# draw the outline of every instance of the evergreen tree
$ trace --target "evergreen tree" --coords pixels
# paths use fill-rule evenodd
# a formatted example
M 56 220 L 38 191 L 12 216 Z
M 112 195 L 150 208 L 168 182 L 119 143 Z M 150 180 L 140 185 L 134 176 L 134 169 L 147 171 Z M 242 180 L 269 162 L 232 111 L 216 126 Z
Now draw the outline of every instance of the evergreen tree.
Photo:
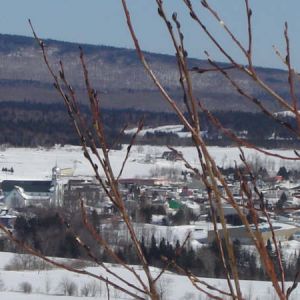
M 149 260 L 149 255 L 147 249 L 145 245 L 145 241 L 144 236 L 142 236 L 142 240 L 140 244 L 141 244 L 141 248 L 144 255 L 147 261 Z
M 18 216 L 16 219 L 14 227 L 15 230 L 19 239 L 24 240 L 26 240 L 27 235 L 29 232 L 29 225 L 25 217 L 23 216 Z
M 281 177 L 285 180 L 288 180 L 289 179 L 289 175 L 285 167 L 283 166 L 281 167 L 280 167 L 277 173 L 277 176 L 283 176 Z
M 272 256 L 272 250 L 273 252 L 272 245 L 270 239 L 268 239 L 267 242 L 266 249 L 270 257 Z
M 96 230 L 98 231 L 99 227 L 99 216 L 96 211 L 97 210 L 93 210 L 91 216 L 91 223 Z
M 195 267 L 195 252 L 193 248 L 191 246 L 187 252 L 186 251 L 185 263 L 185 267 L 188 269 L 193 269 L 191 268 Z
M 67 233 L 64 240 L 62 242 L 60 246 L 60 255 L 63 257 L 79 258 L 80 252 L 79 246 L 75 238 L 72 234 L 68 233 Z
M 173 217 L 173 221 L 174 225 L 181 225 L 185 224 L 185 213 L 183 208 L 180 208 Z
M 167 243 L 166 252 L 166 256 L 167 256 L 169 260 L 171 260 L 175 258 L 175 255 L 174 250 L 172 244 L 171 245 L 168 241 Z
M 179 240 L 176 240 L 175 251 L 176 255 L 179 255 L 179 250 L 180 252 L 181 246 Z
M 165 238 L 162 238 L 160 242 L 159 247 L 160 256 L 168 256 L 166 255 L 167 253 L 167 248 Z
M 282 210 L 282 209 L 284 205 L 287 201 L 288 199 L 285 193 L 283 192 L 280 197 L 280 198 L 276 203 L 276 209 L 281 210 Z
M 150 263 L 153 263 L 158 261 L 160 256 L 159 255 L 159 249 L 158 249 L 156 240 L 153 234 L 151 237 L 151 243 L 149 251 L 149 259 Z

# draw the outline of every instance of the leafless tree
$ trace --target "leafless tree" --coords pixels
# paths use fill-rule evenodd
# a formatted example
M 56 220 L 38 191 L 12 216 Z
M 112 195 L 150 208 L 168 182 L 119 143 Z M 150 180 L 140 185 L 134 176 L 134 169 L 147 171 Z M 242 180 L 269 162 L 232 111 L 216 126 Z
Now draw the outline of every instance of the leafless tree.
M 127 153 L 118 173 L 114 174 L 110 160 L 110 150 L 107 145 L 102 116 L 99 95 L 93 88 L 89 78 L 88 66 L 85 61 L 84 52 L 80 48 L 80 59 L 90 106 L 90 120 L 86 120 L 81 114 L 75 93 L 64 70 L 63 62 L 59 63 L 60 68 L 57 73 L 49 62 L 45 45 L 32 27 L 33 33 L 40 47 L 44 61 L 54 82 L 55 87 L 65 104 L 81 143 L 84 155 L 93 168 L 96 178 L 108 197 L 115 206 L 128 231 L 146 279 L 142 279 L 135 269 L 125 263 L 89 221 L 83 202 L 81 204 L 82 217 L 84 225 L 96 242 L 102 247 L 113 260 L 121 265 L 135 277 L 134 283 L 110 270 L 103 263 L 99 261 L 89 247 L 74 232 L 77 242 L 86 251 L 87 255 L 112 276 L 117 282 L 84 270 L 73 268 L 45 257 L 13 236 L 5 227 L 1 227 L 13 241 L 30 253 L 37 256 L 54 265 L 81 274 L 85 274 L 102 281 L 109 287 L 137 299 L 149 297 L 154 300 L 159 299 L 158 281 L 170 265 L 188 278 L 196 290 L 213 299 L 221 299 L 228 297 L 235 299 L 244 299 L 240 284 L 239 275 L 235 257 L 223 210 L 223 202 L 230 204 L 234 209 L 247 230 L 256 248 L 266 272 L 272 282 L 276 295 L 281 299 L 288 299 L 291 293 L 297 287 L 297 276 L 293 285 L 287 288 L 285 280 L 285 275 L 276 238 L 263 196 L 256 185 L 256 179 L 250 165 L 247 161 L 241 147 L 251 148 L 266 155 L 293 161 L 300 160 L 300 155 L 295 151 L 295 157 L 286 157 L 261 148 L 239 137 L 232 131 L 224 126 L 217 117 L 204 106 L 201 100 L 196 97 L 193 88 L 192 75 L 210 72 L 217 72 L 223 75 L 237 92 L 248 101 L 252 103 L 268 117 L 279 123 L 298 136 L 300 132 L 300 115 L 298 111 L 298 101 L 295 91 L 295 82 L 299 76 L 292 66 L 287 22 L 284 27 L 284 38 L 286 45 L 286 53 L 282 54 L 276 49 L 277 54 L 288 71 L 288 84 L 290 92 L 290 99 L 285 99 L 267 84 L 256 71 L 253 61 L 252 13 L 249 0 L 241 0 L 245 3 L 246 32 L 249 39 L 245 47 L 227 24 L 223 22 L 221 15 L 205 0 L 195 3 L 189 0 L 182 0 L 191 18 L 229 62 L 229 67 L 220 66 L 206 51 L 209 68 L 200 68 L 196 66 L 190 66 L 181 25 L 177 13 L 173 13 L 169 19 L 162 0 L 155 1 L 161 18 L 176 52 L 176 58 L 185 111 L 181 108 L 164 87 L 147 61 L 142 50 L 132 22 L 126 0 L 121 0 L 122 5 L 129 30 L 139 58 L 150 78 L 172 110 L 177 114 L 181 124 L 190 132 L 194 146 L 197 150 L 200 169 L 195 168 L 182 156 L 186 166 L 207 188 L 216 238 L 227 280 L 228 290 L 224 291 L 210 285 L 193 274 L 177 265 L 175 261 L 169 261 L 164 257 L 165 266 L 155 278 L 145 257 L 118 187 L 118 183 L 128 159 L 137 135 L 143 126 L 142 119 L 127 149 Z M 240 171 L 240 183 L 243 196 L 254 223 L 253 228 L 244 213 L 244 207 L 238 204 L 226 181 L 218 167 L 200 133 L 202 121 L 199 117 L 199 111 L 204 112 L 214 126 L 233 141 L 241 151 L 240 158 L 246 172 L 251 178 L 247 181 Z M 264 106 L 263 102 L 242 88 L 232 76 L 229 70 L 235 70 L 247 76 L 283 108 L 294 114 L 297 122 L 297 129 L 281 120 Z M 242 65 L 223 46 L 198 15 L 194 5 L 199 5 L 221 25 L 233 44 L 237 46 L 247 61 L 247 65 Z M 276 274 L 274 264 L 267 252 L 258 224 L 259 215 L 265 216 L 269 224 L 278 259 L 280 277 Z M 219 216 L 223 233 L 221 237 L 217 224 L 217 216 Z M 260 209 L 254 206 L 254 197 L 260 199 Z M 228 262 L 225 258 L 224 252 L 228 253 Z M 225 192 L 225 196 L 220 189 L 220 184 Z M 188 240 L 188 235 L 183 247 Z

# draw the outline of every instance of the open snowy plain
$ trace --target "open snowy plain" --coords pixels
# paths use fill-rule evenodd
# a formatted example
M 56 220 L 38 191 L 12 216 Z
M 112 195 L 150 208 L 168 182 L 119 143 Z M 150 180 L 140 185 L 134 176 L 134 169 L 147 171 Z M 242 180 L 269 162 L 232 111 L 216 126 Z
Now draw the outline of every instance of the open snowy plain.
M 61 168 L 71 168 L 74 172 L 74 176 L 93 175 L 92 169 L 88 162 L 84 157 L 80 146 L 67 146 L 62 147 L 58 146 L 51 148 L 0 148 L 0 180 L 11 179 L 47 179 L 51 178 L 51 171 L 54 166 Z M 146 177 L 152 176 L 157 173 L 157 170 L 164 168 L 172 168 L 185 169 L 184 165 L 181 161 L 172 162 L 161 158 L 163 152 L 168 151 L 168 147 L 156 146 L 133 146 L 130 155 L 129 159 L 122 176 L 123 178 Z M 249 149 L 244 149 L 246 158 L 251 162 L 258 165 L 264 166 L 271 172 L 277 172 L 280 166 L 285 165 L 288 169 L 293 168 L 300 168 L 300 163 L 293 161 L 283 161 L 275 157 L 267 157 L 263 154 L 254 151 Z M 210 153 L 220 167 L 234 166 L 235 160 L 239 165 L 240 161 L 239 157 L 240 153 L 237 148 L 223 147 L 208 147 Z M 121 150 L 110 150 L 111 163 L 116 174 L 118 174 L 123 160 L 126 155 L 127 146 L 125 144 Z M 177 147 L 176 149 L 182 152 L 185 158 L 194 166 L 198 166 L 197 153 L 193 147 Z M 296 157 L 292 150 L 273 150 L 274 153 L 292 157 Z M 1 171 L 4 168 L 13 168 L 13 173 Z
M 86 276 L 75 274 L 59 269 L 26 271 L 4 270 L 13 255 L 12 253 L 0 253 L 0 299 L 14 300 L 61 299 L 78 299 L 78 295 L 85 299 L 91 299 L 91 297 L 82 297 L 82 290 L 85 285 L 94 283 L 93 279 Z M 93 175 L 92 168 L 82 154 L 81 147 L 72 146 L 56 147 L 50 148 L 0 148 L 0 180 L 11 179 L 50 179 L 52 167 L 72 169 L 74 176 L 82 176 Z M 160 168 L 172 168 L 185 169 L 181 161 L 172 162 L 161 158 L 164 151 L 168 151 L 168 147 L 140 146 L 134 146 L 132 150 L 122 176 L 123 178 L 144 177 L 154 176 Z M 189 299 L 194 300 L 207 299 L 204 295 L 200 296 L 190 282 L 184 277 L 167 272 L 159 283 L 161 291 L 164 295 L 162 299 Z M 246 299 L 277 299 L 269 282 L 243 281 L 241 283 L 243 292 Z M 300 164 L 287 162 L 283 164 L 280 159 L 267 157 L 252 150 L 244 149 L 246 157 L 253 163 L 267 167 L 269 171 L 276 173 L 279 167 L 283 165 L 289 168 L 299 168 Z M 235 148 L 208 147 L 210 152 L 220 167 L 234 166 L 235 161 L 239 164 L 239 150 Z M 111 163 L 117 175 L 126 154 L 127 147 L 123 146 L 122 150 L 110 150 Z M 191 147 L 178 147 L 177 150 L 182 152 L 184 156 L 192 165 L 197 166 L 197 152 Z M 77 296 L 63 296 L 62 283 L 65 279 L 75 283 L 77 290 Z M 107 299 L 107 291 L 105 285 L 97 283 L 96 299 Z M 223 290 L 227 289 L 225 281 L 220 279 L 203 279 L 211 284 Z M 129 299 L 131 298 L 113 289 L 110 289 L 110 299 Z M 117 281 L 98 267 L 87 267 L 89 271 L 99 274 Z M 124 269 L 117 265 L 109 265 L 110 269 L 131 279 Z M 32 287 L 32 294 L 27 294 L 22 292 L 21 284 L 27 281 Z M 294 157 L 295 155 L 292 150 L 274 150 L 273 153 Z M 300 299 L 300 288 L 297 288 L 290 299 Z M 188 228 L 183 228 L 182 232 L 176 231 L 176 238 L 184 236 Z M 3 168 L 13 168 L 14 172 L 4 172 Z M 153 274 L 157 274 L 159 270 L 152 268 Z M 137 266 L 138 273 L 142 273 Z M 295 252 L 293 246 L 291 252 Z

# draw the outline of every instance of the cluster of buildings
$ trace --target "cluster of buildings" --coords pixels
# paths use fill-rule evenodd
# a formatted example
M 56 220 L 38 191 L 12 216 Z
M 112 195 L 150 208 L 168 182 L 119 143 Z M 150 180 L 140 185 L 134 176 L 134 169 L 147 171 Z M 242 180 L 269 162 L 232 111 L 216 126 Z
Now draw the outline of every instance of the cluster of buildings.
M 16 215 L 10 212 L 31 206 L 44 207 L 64 207 L 71 212 L 77 211 L 80 207 L 80 201 L 84 200 L 86 207 L 91 210 L 95 210 L 99 215 L 113 215 L 114 207 L 93 177 L 73 177 L 71 170 L 53 167 L 51 180 L 3 180 L 0 184 L 0 222 L 6 226 L 12 228 Z M 208 222 L 210 210 L 206 188 L 197 181 L 183 172 L 180 182 L 173 182 L 165 178 L 128 178 L 119 180 L 119 187 L 129 214 L 134 217 L 136 221 L 142 220 L 138 215 L 142 207 L 151 207 L 151 218 L 152 224 L 167 225 L 171 224 L 172 217 L 179 211 L 188 211 L 195 221 Z M 288 214 L 284 208 L 294 207 L 300 204 L 300 184 L 294 183 L 278 178 L 270 183 L 259 180 L 257 183 L 264 197 L 264 201 L 271 218 L 276 224 L 274 228 L 279 240 L 298 239 L 300 230 L 300 210 L 292 209 Z M 237 203 L 244 207 L 244 214 L 248 213 L 245 200 L 240 191 L 240 183 L 229 174 L 227 181 Z M 232 239 L 238 239 L 245 244 L 250 244 L 251 240 L 244 226 L 230 226 L 229 229 Z M 236 217 L 236 212 L 232 206 L 224 202 L 222 207 L 226 218 Z M 260 230 L 265 241 L 271 237 L 271 231 L 262 222 Z M 209 243 L 214 240 L 214 231 L 207 229 L 208 234 L 205 240 Z M 278 210 L 278 201 L 281 199 L 285 200 L 281 204 L 281 211 Z M 178 159 L 167 153 L 165 159 Z M 260 200 L 254 200 L 254 204 L 259 208 Z M 190 220 L 184 220 L 188 224 Z
M 103 193 L 92 177 L 73 177 L 70 169 L 61 169 L 55 166 L 52 170 L 52 176 L 51 180 L 3 180 L 0 184 L 0 213 L 0 222 L 2 222 L 10 212 L 21 210 L 27 207 L 66 207 L 67 210 L 74 211 L 80 208 L 80 200 L 84 199 L 87 206 L 96 207 L 100 205 Z

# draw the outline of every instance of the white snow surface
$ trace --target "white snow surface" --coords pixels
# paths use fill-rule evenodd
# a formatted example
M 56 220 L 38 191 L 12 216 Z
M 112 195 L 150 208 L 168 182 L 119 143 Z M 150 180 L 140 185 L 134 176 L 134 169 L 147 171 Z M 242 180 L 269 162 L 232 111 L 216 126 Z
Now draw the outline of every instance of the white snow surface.
M 190 136 L 192 135 L 188 132 L 186 132 L 182 131 L 184 127 L 183 125 L 163 125 L 165 126 L 152 127 L 144 128 L 139 132 L 139 136 L 143 136 L 147 134 L 147 133 L 151 133 L 153 134 L 158 132 L 167 133 L 173 133 L 177 135 L 182 138 L 192 137 Z M 137 129 L 138 128 L 134 128 L 126 130 L 123 132 L 128 135 L 132 135 L 136 133 Z
M 281 111 L 273 114 L 276 116 L 287 117 L 295 117 L 295 113 L 291 111 Z M 297 112 L 300 113 L 300 111 Z
M 12 148 L 0 149 L 0 180 L 11 179 L 40 179 L 42 180 L 51 178 L 51 171 L 54 166 L 61 168 L 70 168 L 74 169 L 74 176 L 88 176 L 93 175 L 93 171 L 88 161 L 84 157 L 80 146 L 67 146 L 62 147 L 58 146 L 49 149 L 41 148 Z M 183 162 L 178 161 L 174 162 L 165 160 L 161 158 L 163 152 L 168 151 L 168 147 L 158 146 L 133 146 L 131 150 L 129 158 L 122 175 L 123 178 L 148 177 L 158 168 L 176 168 L 185 169 Z M 251 149 L 244 148 L 245 155 L 248 160 L 266 167 L 270 171 L 276 173 L 280 166 L 285 165 L 288 169 L 299 168 L 300 163 L 293 161 L 282 161 L 280 158 L 268 157 Z M 240 153 L 237 148 L 212 146 L 207 148 L 211 155 L 219 166 L 225 167 L 230 166 L 234 166 L 235 160 L 239 165 L 240 161 L 239 157 Z M 117 175 L 128 150 L 125 144 L 121 150 L 112 150 L 109 152 L 113 169 Z M 177 147 L 176 149 L 182 152 L 185 158 L 195 167 L 199 167 L 196 149 L 192 147 Z M 274 153 L 291 157 L 295 157 L 293 150 L 273 150 Z M 5 167 L 14 169 L 13 173 L 1 171 Z
M 98 299 L 102 300 L 107 299 L 107 293 L 105 285 L 97 282 L 98 287 L 101 287 L 101 295 L 99 290 L 96 297 L 81 297 L 80 291 L 84 284 L 96 281 L 86 275 L 81 275 L 69 272 L 65 270 L 59 269 L 32 271 L 6 271 L 4 267 L 14 255 L 10 253 L 0 252 L 0 259 L 1 263 L 0 272 L 0 276 L 2 283 L 2 287 L 0 293 L 0 299 L 11 300 L 27 300 L 48 299 L 52 300 L 65 299 L 74 300 L 79 298 L 84 299 Z M 164 299 L 184 300 L 185 299 L 208 299 L 203 295 L 200 298 L 200 293 L 192 285 L 186 277 L 174 274 L 170 272 L 166 272 L 158 284 L 158 290 L 164 290 Z M 266 300 L 277 299 L 274 291 L 270 282 L 256 281 L 247 281 L 241 280 L 241 285 L 242 293 L 246 299 L 262 299 Z M 78 296 L 63 296 L 60 288 L 60 284 L 64 278 L 75 283 L 78 289 Z M 111 271 L 131 282 L 136 282 L 134 276 L 118 265 L 110 264 L 106 264 Z M 206 282 L 223 291 L 228 291 L 225 280 L 208 278 L 199 278 Z M 99 267 L 89 267 L 84 269 L 94 274 L 101 275 L 111 280 L 116 283 L 119 281 Z M 131 299 L 133 298 L 110 287 L 110 299 Z M 27 294 L 20 292 L 20 285 L 23 281 L 32 284 L 32 294 Z M 294 300 L 299 299 L 300 295 L 299 286 L 293 293 L 290 299 Z M 135 266 L 136 272 L 141 276 L 142 280 L 146 280 L 140 267 Z M 160 270 L 156 268 L 151 268 L 151 272 L 154 277 L 158 275 Z M 201 286 L 204 290 L 219 295 L 211 290 L 209 290 L 202 285 Z M 287 287 L 291 285 L 291 283 L 287 283 Z M 132 288 L 126 287 L 127 291 Z M 225 297 L 219 294 L 221 298 Z M 125 287 L 123 282 L 122 286 Z

